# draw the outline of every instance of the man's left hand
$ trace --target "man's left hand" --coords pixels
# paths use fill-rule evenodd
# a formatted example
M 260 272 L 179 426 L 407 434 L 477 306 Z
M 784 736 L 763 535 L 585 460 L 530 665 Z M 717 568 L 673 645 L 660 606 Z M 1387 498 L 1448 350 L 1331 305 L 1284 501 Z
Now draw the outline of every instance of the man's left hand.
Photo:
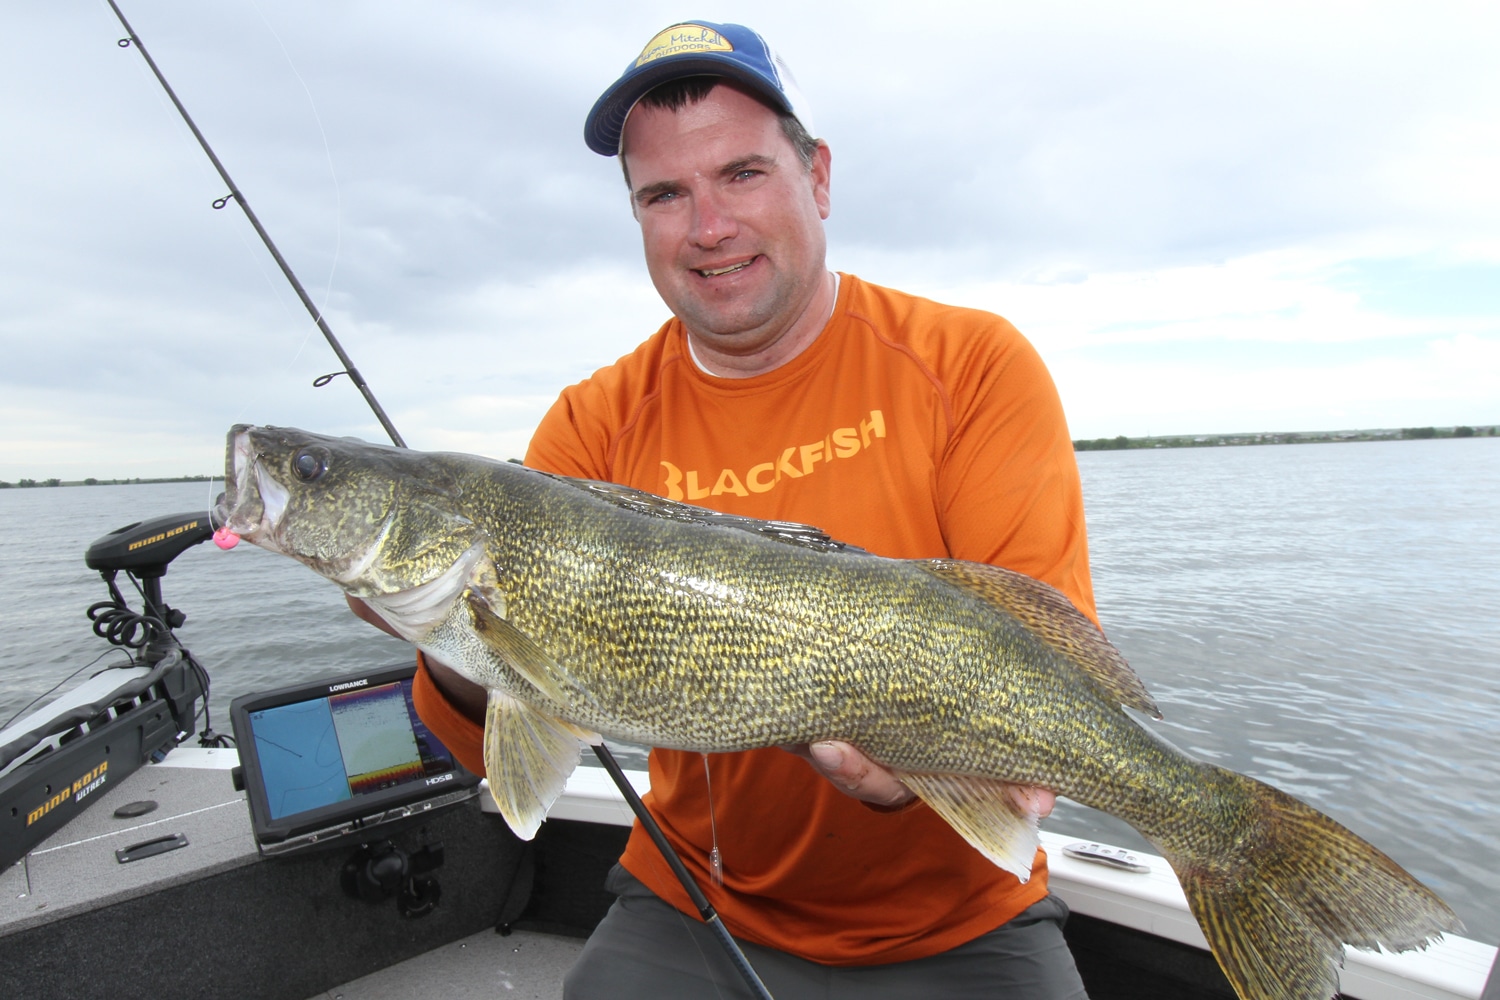
M 784 745 L 783 749 L 806 759 L 813 768 L 846 794 L 882 809 L 895 809 L 907 805 L 916 798 L 915 794 L 889 771 L 877 764 L 852 745 L 838 741 L 821 741 L 813 744 Z M 1056 796 L 1051 790 L 1035 786 L 1007 784 L 1004 788 L 1019 812 L 1025 814 L 1034 812 L 1038 818 L 1044 818 L 1053 811 Z
M 880 808 L 893 809 L 906 805 L 916 798 L 915 794 L 888 771 L 872 761 L 852 745 L 837 741 L 821 741 L 810 744 L 787 745 L 782 748 L 807 760 L 813 768 L 846 794 Z

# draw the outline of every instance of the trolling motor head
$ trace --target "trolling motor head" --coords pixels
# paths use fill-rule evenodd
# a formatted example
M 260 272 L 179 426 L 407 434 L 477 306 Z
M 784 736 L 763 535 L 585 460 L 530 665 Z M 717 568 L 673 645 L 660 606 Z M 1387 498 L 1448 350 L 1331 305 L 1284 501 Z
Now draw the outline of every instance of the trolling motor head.
M 85 553 L 86 565 L 101 572 L 113 600 L 94 605 L 88 611 L 96 633 L 114 644 L 141 650 L 141 659 L 148 663 L 157 663 L 176 642 L 171 631 L 186 622 L 186 614 L 168 607 L 163 600 L 160 581 L 171 561 L 191 547 L 211 538 L 215 526 L 209 513 L 187 513 L 159 517 L 126 525 L 96 540 Z M 141 615 L 130 613 L 115 582 L 116 573 L 123 570 L 138 581 L 145 606 Z
M 211 537 L 215 527 L 210 516 L 202 512 L 161 516 L 148 521 L 139 521 L 117 529 L 95 541 L 86 552 L 85 561 L 88 566 L 103 573 L 125 570 L 143 578 L 159 578 L 165 573 L 168 564 L 187 549 Z

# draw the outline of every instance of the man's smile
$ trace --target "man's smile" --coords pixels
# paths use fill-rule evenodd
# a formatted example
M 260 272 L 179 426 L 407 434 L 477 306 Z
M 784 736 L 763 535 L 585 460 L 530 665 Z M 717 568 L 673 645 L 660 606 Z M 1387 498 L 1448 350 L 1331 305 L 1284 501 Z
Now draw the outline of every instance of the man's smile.
M 742 261 L 715 268 L 693 268 L 701 277 L 715 277 L 735 272 L 743 269 L 754 263 L 757 257 L 753 257 Z

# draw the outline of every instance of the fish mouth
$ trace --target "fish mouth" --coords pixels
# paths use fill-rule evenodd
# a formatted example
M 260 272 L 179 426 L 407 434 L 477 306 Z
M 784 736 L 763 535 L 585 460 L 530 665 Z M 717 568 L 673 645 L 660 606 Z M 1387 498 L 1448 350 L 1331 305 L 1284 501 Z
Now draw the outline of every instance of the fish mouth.
M 233 485 L 232 491 L 228 490 L 216 508 L 217 519 L 230 531 L 264 548 L 281 551 L 276 542 L 278 528 L 285 514 L 290 497 L 289 491 L 274 478 L 259 461 L 252 440 L 253 428 L 241 425 L 231 429 L 227 478 Z

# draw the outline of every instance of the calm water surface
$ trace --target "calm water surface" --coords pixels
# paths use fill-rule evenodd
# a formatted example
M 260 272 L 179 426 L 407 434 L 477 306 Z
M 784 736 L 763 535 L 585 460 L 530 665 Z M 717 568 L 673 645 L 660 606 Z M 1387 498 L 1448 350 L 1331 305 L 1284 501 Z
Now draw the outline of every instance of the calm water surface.
M 1320 807 L 1378 845 L 1451 902 L 1480 941 L 1500 941 L 1500 679 L 1493 652 L 1500 647 L 1500 518 L 1500 439 L 1483 439 L 1080 453 L 1097 598 L 1104 628 L 1145 680 L 1166 716 L 1156 730 L 1193 754 L 1269 781 Z M 178 557 L 162 583 L 166 601 L 189 615 L 179 635 L 213 676 L 211 708 L 216 728 L 227 731 L 230 698 L 297 680 L 409 659 L 407 647 L 352 618 L 336 589 L 293 561 L 243 545 L 227 553 L 205 544 Z M 205 483 L 0 490 L 0 720 L 95 658 L 124 659 L 91 633 L 84 611 L 107 593 L 81 556 L 92 540 L 130 521 L 207 507 L 211 492 Z M 1048 827 L 1145 847 L 1129 827 L 1091 810 L 1063 802 Z
M 1373 842 L 1445 897 L 1467 923 L 1470 936 L 1494 943 L 1500 936 L 1500 677 L 1494 657 L 1500 646 L 1500 528 L 1500 439 L 1480 439 L 1080 453 L 1098 606 L 1105 629 L 1145 680 L 1166 716 L 1156 730 L 1193 754 L 1273 783 L 1328 812 Z M 1115 842 L 1141 843 L 1124 824 L 1080 807 L 1063 807 L 1052 825 L 1061 830 L 1104 828 Z

